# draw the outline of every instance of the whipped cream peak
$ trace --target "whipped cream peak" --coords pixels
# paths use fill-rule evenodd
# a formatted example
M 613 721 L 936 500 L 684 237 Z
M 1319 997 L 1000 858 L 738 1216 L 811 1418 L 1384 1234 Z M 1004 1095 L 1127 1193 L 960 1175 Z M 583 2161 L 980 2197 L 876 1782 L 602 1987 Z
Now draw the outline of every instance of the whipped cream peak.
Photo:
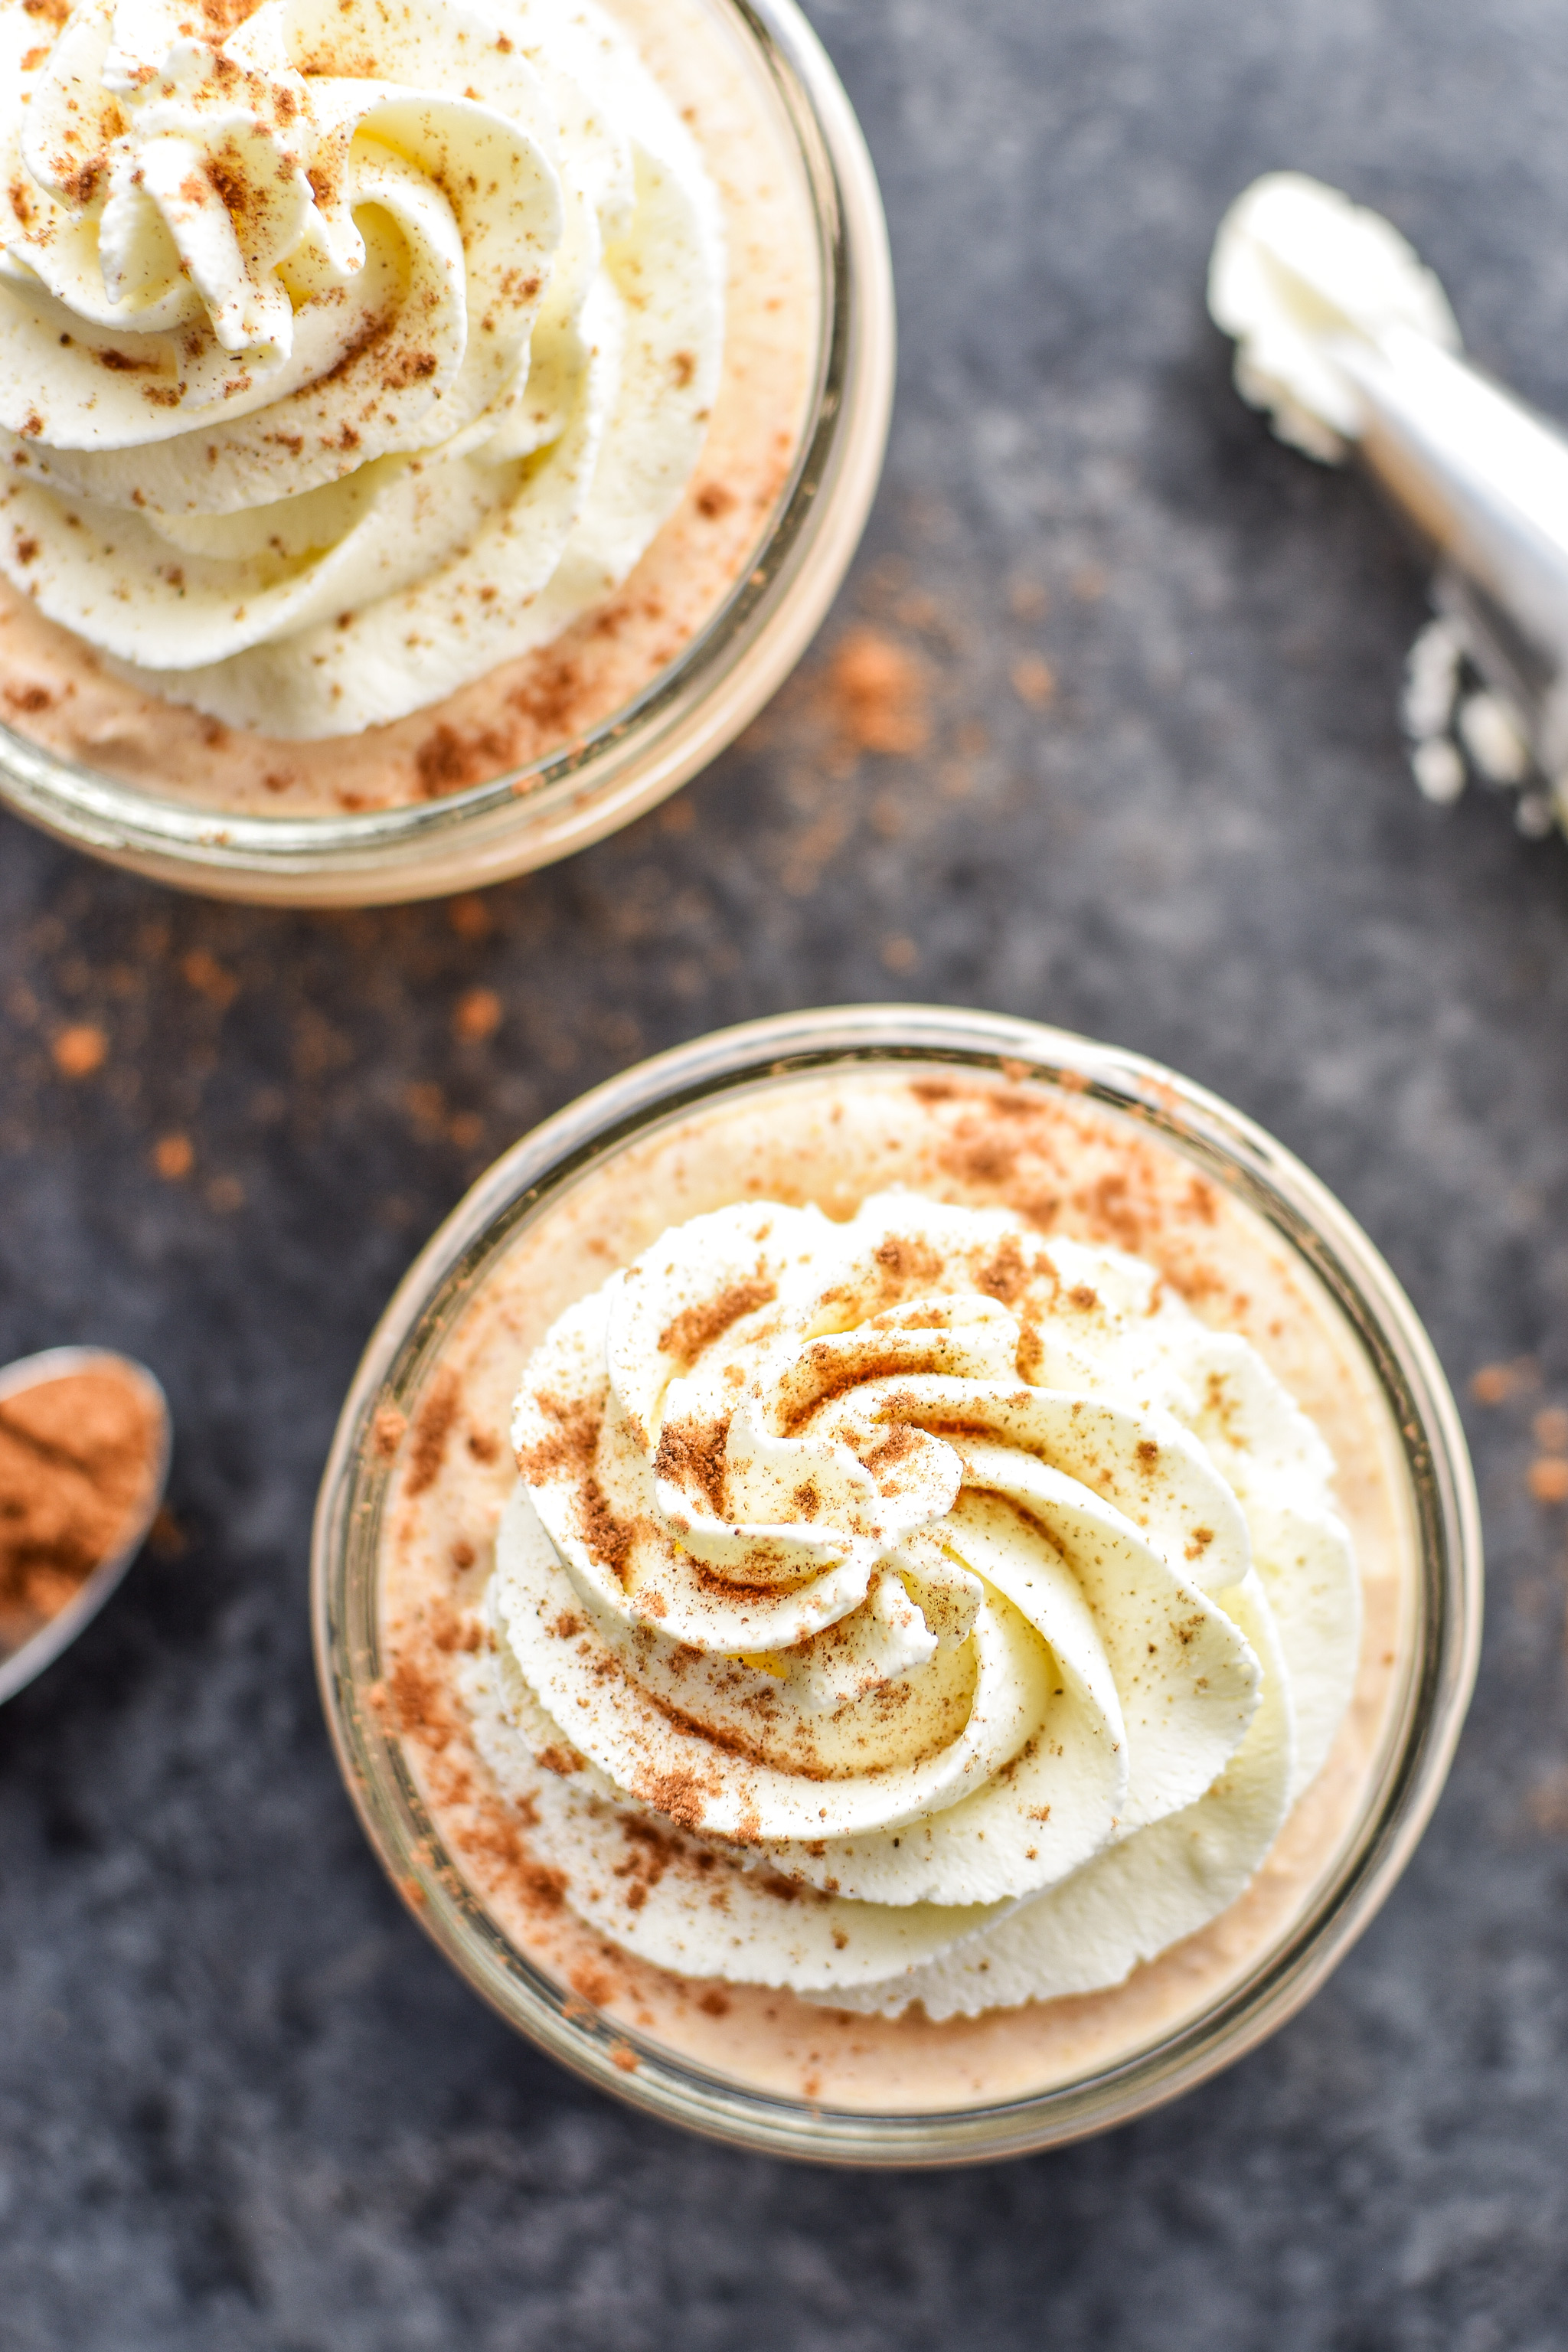
M 0 565 L 41 607 L 142 682 L 236 724 L 287 737 L 351 732 L 419 707 L 552 636 L 625 577 L 683 488 L 701 445 L 722 349 L 722 246 L 717 199 L 685 128 L 610 19 L 566 0 L 264 0 L 251 10 L 214 0 L 79 0 L 50 41 L 23 0 L 0 0 L 0 58 L 16 68 L 0 104 L 7 162 L 0 215 L 0 444 L 10 462 Z
M 364 245 L 343 202 L 342 165 L 348 138 L 327 107 L 318 121 L 310 84 L 289 58 L 281 11 L 263 9 L 223 41 L 193 34 L 189 12 L 165 0 L 119 0 L 99 69 L 101 87 L 116 100 L 126 129 L 110 140 L 103 156 L 77 163 L 75 191 L 102 176 L 108 189 L 98 227 L 98 259 L 113 320 L 143 331 L 176 324 L 202 307 L 218 345 L 261 369 L 281 365 L 293 351 L 294 292 L 343 284 L 364 265 Z M 60 61 L 57 53 L 36 91 L 23 144 L 25 161 L 41 177 L 33 152 L 51 131 L 59 142 Z M 58 180 L 45 184 L 69 206 L 74 190 Z M 293 257 L 292 287 L 284 267 Z
M 488 1600 L 492 1647 L 473 1671 L 480 1741 L 505 1783 L 544 1757 L 539 1832 L 588 1917 L 664 1965 L 863 1998 L 870 2006 L 986 2007 L 1004 1994 L 958 1957 L 1010 1922 L 1081 1896 L 1085 1873 L 1130 1883 L 1069 1964 L 1041 1912 L 1037 1992 L 1112 1981 L 1151 1950 L 1152 1918 L 1200 1925 L 1245 1885 L 1342 1713 L 1357 1639 L 1354 1563 L 1329 1503 L 1322 1443 L 1244 1340 L 1208 1332 L 1139 1260 L 1036 1234 L 1017 1217 L 887 1192 L 840 1224 L 814 1209 L 752 1202 L 692 1219 L 561 1318 L 528 1363 L 512 1423 L 521 1482 L 503 1519 Z M 615 1893 L 614 1851 L 626 1808 L 672 1825 L 688 1862 L 627 1912 Z M 728 1857 L 726 1938 L 701 1935 L 716 1858 Z M 1165 1883 L 1169 1850 L 1180 1855 L 1178 1895 Z M 1148 1885 L 1130 1858 L 1149 1839 Z M 782 1916 L 778 1884 L 801 1891 Z

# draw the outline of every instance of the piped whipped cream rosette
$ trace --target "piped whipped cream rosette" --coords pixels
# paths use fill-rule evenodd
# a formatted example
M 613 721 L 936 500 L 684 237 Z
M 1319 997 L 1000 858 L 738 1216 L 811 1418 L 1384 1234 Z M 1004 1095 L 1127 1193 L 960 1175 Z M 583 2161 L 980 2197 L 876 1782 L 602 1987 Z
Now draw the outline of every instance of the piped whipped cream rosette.
M 512 1431 L 522 1477 L 503 1516 L 487 1602 L 490 1640 L 465 1667 L 479 1744 L 503 1787 L 526 1801 L 533 1843 L 583 1916 L 626 1948 L 674 1971 L 779 1986 L 895 2015 L 917 1999 L 936 2017 L 1101 1987 L 1205 1923 L 1242 1892 L 1326 1754 L 1349 1696 L 1359 1644 L 1358 1579 L 1349 1539 L 1330 1502 L 1331 1456 L 1315 1431 L 1247 1341 L 1206 1328 L 1138 1259 L 1037 1234 L 1014 1216 L 888 1192 L 840 1225 L 814 1209 L 746 1203 L 680 1225 L 558 1320 L 526 1368 Z
M 136 682 L 235 724 L 289 738 L 344 734 L 417 709 L 543 643 L 622 583 L 679 499 L 700 450 L 723 348 L 723 256 L 719 203 L 688 131 L 616 26 L 587 0 L 0 0 L 5 192 L 0 209 L 0 445 L 7 460 L 0 562 L 11 582 Z

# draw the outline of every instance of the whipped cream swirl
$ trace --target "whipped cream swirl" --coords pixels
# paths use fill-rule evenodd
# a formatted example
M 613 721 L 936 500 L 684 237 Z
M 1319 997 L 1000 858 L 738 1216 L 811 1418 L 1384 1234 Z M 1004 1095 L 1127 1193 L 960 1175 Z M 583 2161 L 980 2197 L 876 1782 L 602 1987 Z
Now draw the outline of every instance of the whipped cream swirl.
M 8 464 L 0 562 L 14 584 L 140 683 L 228 722 L 296 739 L 348 733 L 420 708 L 552 637 L 625 578 L 679 497 L 699 456 L 722 356 L 723 258 L 719 202 L 689 134 L 619 29 L 587 0 L 0 0 L 5 196 L 0 207 L 0 436 Z
M 808 1209 L 746 1203 L 680 1225 L 558 1321 L 526 1368 L 512 1429 L 522 1479 L 503 1517 L 487 1601 L 491 1640 L 468 1670 L 479 1742 L 505 1786 L 528 1798 L 535 1839 L 582 1916 L 629 1948 L 679 1972 L 780 1985 L 895 2013 L 917 1997 L 937 2016 L 1102 1986 L 1210 1919 L 1243 1889 L 1332 1739 L 1354 1675 L 1359 1624 L 1356 1566 L 1327 1492 L 1333 1465 L 1319 1435 L 1244 1339 L 1208 1329 L 1136 1258 L 1037 1235 L 1007 1212 L 965 1210 L 897 1192 L 873 1197 L 847 1225 Z

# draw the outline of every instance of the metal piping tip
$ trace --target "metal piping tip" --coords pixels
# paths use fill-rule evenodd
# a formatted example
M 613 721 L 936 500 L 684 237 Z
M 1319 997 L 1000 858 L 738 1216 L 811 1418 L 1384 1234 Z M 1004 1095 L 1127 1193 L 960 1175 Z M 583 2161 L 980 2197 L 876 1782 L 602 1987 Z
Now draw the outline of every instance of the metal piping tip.
M 1334 362 L 1353 387 L 1364 416 L 1356 448 L 1363 465 L 1437 558 L 1435 595 L 1475 666 L 1503 702 L 1560 805 L 1568 804 L 1568 437 L 1468 362 L 1407 329 L 1394 329 L 1376 345 L 1346 340 L 1333 346 Z
M 1209 306 L 1217 324 L 1237 339 L 1236 383 L 1244 399 L 1270 412 L 1276 433 L 1319 459 L 1332 463 L 1354 454 L 1435 557 L 1437 618 L 1416 642 L 1407 668 L 1404 709 L 1415 779 L 1431 800 L 1453 800 L 1472 768 L 1487 782 L 1521 788 L 1517 820 L 1527 834 L 1549 831 L 1553 811 L 1568 831 L 1568 436 L 1464 359 L 1457 322 L 1436 279 L 1391 224 L 1303 174 L 1269 173 L 1238 196 L 1219 227 L 1209 273 Z

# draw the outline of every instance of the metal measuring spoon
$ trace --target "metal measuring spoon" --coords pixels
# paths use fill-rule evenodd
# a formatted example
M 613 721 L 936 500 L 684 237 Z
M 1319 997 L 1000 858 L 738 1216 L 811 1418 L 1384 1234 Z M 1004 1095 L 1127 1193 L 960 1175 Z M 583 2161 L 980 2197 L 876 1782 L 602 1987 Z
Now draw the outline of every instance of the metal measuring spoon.
M 19 1644 L 0 1659 L 0 1702 L 10 1699 L 63 1652 L 101 1608 L 142 1548 L 163 1499 L 170 1459 L 172 1427 L 167 1401 L 157 1379 L 139 1362 L 112 1351 L 85 1347 L 62 1347 L 37 1353 L 0 1368 L 0 1409 L 21 1394 L 65 1378 L 94 1371 L 106 1371 L 141 1391 L 152 1433 L 148 1480 L 143 1496 L 117 1532 L 114 1546 L 86 1576 L 68 1601 Z

